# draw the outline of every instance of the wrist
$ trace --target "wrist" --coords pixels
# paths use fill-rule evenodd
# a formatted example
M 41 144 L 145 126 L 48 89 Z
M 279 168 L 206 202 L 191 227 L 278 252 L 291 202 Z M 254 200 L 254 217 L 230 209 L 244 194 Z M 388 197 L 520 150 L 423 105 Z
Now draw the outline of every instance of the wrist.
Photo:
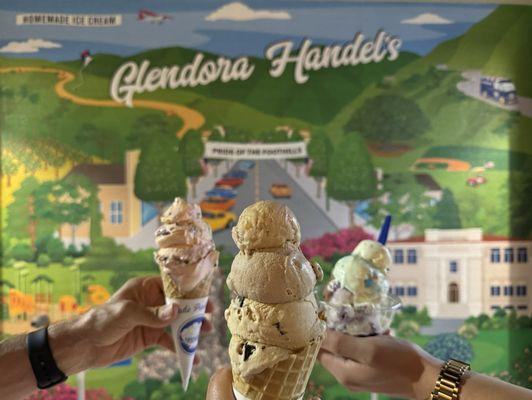
M 70 376 L 85 370 L 91 368 L 92 364 L 90 354 L 90 341 L 82 335 L 78 319 L 62 322 L 49 326 L 48 331 L 49 344 L 52 354 L 59 369 L 68 376 Z
M 435 358 L 431 357 L 426 357 L 423 361 L 423 371 L 418 380 L 418 381 L 413 384 L 414 400 L 425 400 L 430 399 L 430 395 L 434 388 L 444 362 Z

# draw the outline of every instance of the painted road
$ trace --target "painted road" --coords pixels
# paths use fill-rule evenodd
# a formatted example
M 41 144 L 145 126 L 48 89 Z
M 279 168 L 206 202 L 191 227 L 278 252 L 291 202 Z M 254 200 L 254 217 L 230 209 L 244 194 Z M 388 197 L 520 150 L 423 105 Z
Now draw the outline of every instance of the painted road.
M 327 232 L 333 232 L 338 230 L 329 218 L 308 196 L 277 162 L 271 160 L 266 161 L 256 161 L 255 167 L 249 171 L 248 176 L 245 180 L 244 184 L 237 189 L 238 193 L 236 200 L 236 204 L 232 211 L 238 216 L 244 208 L 256 201 L 261 200 L 272 200 L 273 196 L 269 192 L 270 188 L 273 183 L 282 183 L 290 185 L 293 190 L 293 196 L 289 199 L 277 199 L 277 201 L 284 203 L 294 212 L 301 226 L 302 235 L 302 239 L 318 237 Z M 214 237 L 217 246 L 223 246 L 234 253 L 238 251 L 230 235 L 230 230 L 215 232 Z
M 72 103 L 84 106 L 105 107 L 112 107 L 116 108 L 123 107 L 127 105 L 110 100 L 86 98 L 78 96 L 67 91 L 65 87 L 67 84 L 75 80 L 75 76 L 72 72 L 55 68 L 39 67 L 10 67 L 0 69 L 0 73 L 49 73 L 57 75 L 58 81 L 54 88 L 57 96 L 72 102 Z M 133 107 L 153 109 L 165 112 L 167 116 L 178 116 L 183 122 L 183 126 L 175 135 L 180 138 L 189 130 L 197 129 L 203 125 L 205 121 L 204 117 L 199 112 L 188 107 L 176 104 L 149 100 L 133 100 Z
M 493 100 L 482 97 L 480 91 L 480 86 L 481 72 L 476 70 L 474 71 L 467 71 L 462 73 L 462 77 L 466 80 L 457 83 L 457 89 L 468 96 L 484 102 L 490 105 L 510 111 L 517 111 L 526 116 L 532 118 L 532 99 L 520 96 L 517 96 L 517 104 L 509 105 L 500 104 Z

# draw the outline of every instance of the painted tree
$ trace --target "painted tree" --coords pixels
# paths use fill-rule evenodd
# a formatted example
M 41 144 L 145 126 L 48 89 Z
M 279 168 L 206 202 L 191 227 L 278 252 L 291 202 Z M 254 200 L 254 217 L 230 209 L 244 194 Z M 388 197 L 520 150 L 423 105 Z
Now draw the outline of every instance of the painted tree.
M 302 164 L 306 162 L 308 160 L 305 158 L 296 158 L 288 160 L 291 162 L 295 165 L 296 169 L 296 177 L 299 178 L 300 176 L 300 171 Z M 300 142 L 304 141 L 304 139 L 300 132 L 294 130 L 288 139 L 289 142 Z
M 123 144 L 120 136 L 107 129 L 95 125 L 91 123 L 84 123 L 81 126 L 75 136 L 76 142 L 83 147 L 88 154 L 96 154 L 105 159 L 115 162 L 120 161 L 123 148 Z
M 11 177 L 17 173 L 19 169 L 18 164 L 13 156 L 9 153 L 3 152 L 2 156 L 1 165 L 2 166 L 1 170 L 2 174 L 6 179 L 6 186 L 9 187 L 11 186 Z
M 205 151 L 203 142 L 200 133 L 196 131 L 188 131 L 181 141 L 179 147 L 179 152 L 183 161 L 183 170 L 191 185 L 192 195 L 196 199 L 196 185 L 199 179 L 203 174 L 203 169 L 201 163 Z
M 444 189 L 441 201 L 437 204 L 434 216 L 435 227 L 442 229 L 448 229 L 461 228 L 462 224 L 461 223 L 459 211 L 458 206 L 451 191 L 448 189 Z
M 37 224 L 37 219 L 35 211 L 35 207 L 30 207 L 33 200 L 34 191 L 38 188 L 40 184 L 35 177 L 29 176 L 21 182 L 21 186 L 13 194 L 14 200 L 7 208 L 7 213 L 6 230 L 11 237 L 19 239 L 30 238 L 31 244 L 34 248 L 36 236 L 40 234 L 50 234 L 54 229 L 48 226 L 47 229 L 44 229 L 47 225 L 43 223 Z
M 399 141 L 412 139 L 420 136 L 430 128 L 430 123 L 424 112 L 420 108 L 414 100 L 402 96 L 385 94 L 374 97 L 365 101 L 363 105 L 357 109 L 345 127 L 349 131 L 357 131 L 361 133 L 364 138 L 382 143 L 387 142 Z
M 135 195 L 141 200 L 149 202 L 154 202 L 158 210 L 160 216 L 166 203 L 171 201 L 176 197 L 186 197 L 187 192 L 186 177 L 183 168 L 183 161 L 179 153 L 176 139 L 167 139 L 165 140 L 153 141 L 149 146 L 142 148 L 137 168 L 135 173 L 134 188 Z
M 309 173 L 316 181 L 317 187 L 316 193 L 317 199 L 321 197 L 323 181 L 327 175 L 329 167 L 329 164 L 333 149 L 332 144 L 327 135 L 326 132 L 321 131 L 317 131 L 312 134 L 311 139 L 307 147 L 307 150 L 311 165 Z
M 127 138 L 128 146 L 130 148 L 143 148 L 147 146 L 152 142 L 157 140 L 174 138 L 174 134 L 172 128 L 169 124 L 167 119 L 161 114 L 148 114 L 137 118 Z
M 64 179 L 65 182 L 78 188 L 79 194 L 84 196 L 84 200 L 86 200 L 86 205 L 88 205 L 88 209 L 83 208 L 83 216 L 86 217 L 82 222 L 88 219 L 90 223 L 90 227 L 89 231 L 91 242 L 97 238 L 102 236 L 101 222 L 103 218 L 100 207 L 100 203 L 98 195 L 99 188 L 89 179 L 86 176 L 78 174 L 72 174 Z
M 76 227 L 83 222 L 89 219 L 90 213 L 90 190 L 84 177 L 79 177 L 73 176 L 68 179 L 57 181 L 50 181 L 42 184 L 34 191 L 34 201 L 36 206 L 36 213 L 38 217 L 48 219 L 54 221 L 59 227 L 59 233 L 62 224 L 69 224 L 71 228 L 71 243 L 75 245 L 76 235 Z
M 367 210 L 369 221 L 373 226 L 377 227 L 381 225 L 385 215 L 393 215 L 393 223 L 389 230 L 394 233 L 396 238 L 403 224 L 412 225 L 420 234 L 424 229 L 434 227 L 433 218 L 435 207 L 431 202 L 431 198 L 425 195 L 426 188 L 419 184 L 416 180 L 414 175 L 410 173 L 395 173 L 391 174 L 386 174 L 374 199 L 370 204 Z
M 348 207 L 350 227 L 354 225 L 354 211 L 356 207 L 357 201 L 372 198 L 376 192 L 377 183 L 374 166 L 373 166 L 370 155 L 363 141 L 357 133 L 351 133 L 345 135 L 335 148 L 328 171 L 326 188 L 328 196 L 339 201 L 345 202 Z

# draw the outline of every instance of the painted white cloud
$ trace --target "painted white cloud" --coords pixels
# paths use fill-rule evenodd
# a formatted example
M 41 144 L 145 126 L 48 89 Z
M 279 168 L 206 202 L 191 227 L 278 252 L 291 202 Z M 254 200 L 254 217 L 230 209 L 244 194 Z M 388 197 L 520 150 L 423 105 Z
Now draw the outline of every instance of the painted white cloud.
M 432 25 L 441 24 L 452 24 L 453 21 L 432 13 L 423 13 L 414 17 L 402 20 L 401 23 L 404 24 L 421 25 L 425 25 L 434 24 Z
M 5 53 L 35 53 L 42 49 L 62 48 L 61 44 L 41 39 L 34 39 L 30 38 L 29 40 L 17 42 L 18 41 L 12 41 L 0 48 L 0 52 Z
M 282 20 L 286 20 L 291 19 L 291 15 L 288 12 L 280 10 L 253 9 L 246 5 L 240 2 L 233 2 L 222 6 L 210 14 L 205 19 L 208 21 L 218 21 L 222 20 L 237 21 L 247 21 L 263 19 Z

